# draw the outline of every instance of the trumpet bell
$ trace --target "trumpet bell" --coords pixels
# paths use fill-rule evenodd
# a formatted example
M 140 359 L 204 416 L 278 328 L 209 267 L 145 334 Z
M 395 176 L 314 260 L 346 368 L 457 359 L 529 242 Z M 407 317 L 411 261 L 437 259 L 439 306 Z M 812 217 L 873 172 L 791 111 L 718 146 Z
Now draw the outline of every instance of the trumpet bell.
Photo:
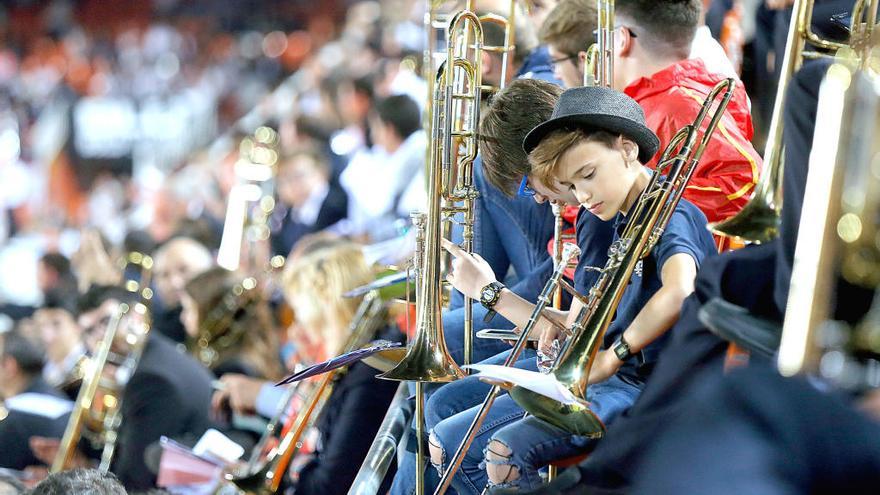
M 591 411 L 587 402 L 581 401 L 577 404 L 564 404 L 540 394 L 519 386 L 514 386 L 509 391 L 509 396 L 528 412 L 552 425 L 576 435 L 583 436 L 593 439 L 601 438 L 605 432 L 606 428 L 602 421 Z
M 766 243 L 778 236 L 780 221 L 779 213 L 775 207 L 770 204 L 766 197 L 759 197 L 755 196 L 737 215 L 722 221 L 710 224 L 709 229 L 712 233 L 747 240 L 756 244 Z

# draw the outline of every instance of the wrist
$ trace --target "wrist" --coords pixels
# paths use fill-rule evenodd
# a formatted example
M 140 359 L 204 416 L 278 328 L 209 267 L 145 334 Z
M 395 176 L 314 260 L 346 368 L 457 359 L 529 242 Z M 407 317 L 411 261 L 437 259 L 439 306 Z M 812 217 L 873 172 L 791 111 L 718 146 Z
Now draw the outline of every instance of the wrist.
M 501 296 L 502 291 L 505 289 L 504 285 L 496 281 L 491 281 L 488 284 L 481 288 L 478 299 L 482 306 L 488 310 L 484 320 L 486 322 L 490 321 L 496 312 L 495 307 Z
M 632 349 L 629 343 L 622 333 L 610 348 L 613 353 L 621 363 L 629 359 L 633 354 Z

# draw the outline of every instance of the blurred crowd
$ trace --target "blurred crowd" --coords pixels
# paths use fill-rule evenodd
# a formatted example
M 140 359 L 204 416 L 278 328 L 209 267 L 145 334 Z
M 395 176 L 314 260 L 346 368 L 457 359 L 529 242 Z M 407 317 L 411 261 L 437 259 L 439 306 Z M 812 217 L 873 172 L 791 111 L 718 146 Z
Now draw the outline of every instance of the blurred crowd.
M 132 251 L 153 256 L 153 328 L 167 343 L 190 349 L 190 362 L 170 367 L 198 367 L 180 387 L 206 386 L 200 413 L 207 419 L 211 380 L 223 377 L 232 410 L 271 413 L 274 401 L 263 407 L 260 385 L 281 378 L 303 354 L 328 357 L 342 345 L 340 334 L 355 311 L 351 304 L 308 310 L 327 302 L 303 289 L 333 285 L 325 273 L 306 274 L 306 267 L 331 265 L 336 255 L 362 270 L 356 276 L 343 269 L 341 277 L 366 283 L 373 274 L 366 266 L 396 249 L 377 249 L 378 255 L 354 246 L 404 242 L 410 227 L 409 213 L 426 207 L 425 160 L 428 137 L 422 127 L 428 90 L 423 75 L 425 2 L 417 0 L 276 0 L 256 2 L 162 0 L 127 2 L 92 0 L 12 0 L 0 6 L 0 330 L 39 336 L 45 354 L 37 370 L 21 365 L 22 375 L 0 370 L 0 382 L 29 383 L 36 377 L 63 391 L 80 358 L 98 339 L 92 327 L 107 317 L 106 304 L 131 297 L 108 290 L 139 270 L 116 263 Z M 215 266 L 232 189 L 243 181 L 240 164 L 247 156 L 242 146 L 261 125 L 274 129 L 278 137 L 272 195 L 276 204 L 265 222 L 270 234 L 258 265 L 262 270 L 271 255 L 290 256 L 278 288 L 249 287 L 246 279 Z M 724 50 L 731 71 L 741 72 L 754 108 L 757 148 L 762 143 L 772 106 L 779 32 L 766 29 L 787 5 L 785 1 L 706 0 L 706 29 Z M 526 54 L 538 46 L 537 27 L 556 1 L 533 0 L 517 29 L 517 44 Z M 199 343 L 208 326 L 237 334 L 258 327 L 227 356 Z M 141 478 L 119 475 L 127 486 L 140 488 L 154 484 L 155 474 L 146 471 Z M 51 461 L 48 446 L 37 443 L 35 463 Z M 477 2 L 479 7 L 504 13 L 507 2 Z M 26 388 L 12 385 L 1 391 L 8 397 Z M 483 79 L 498 84 L 498 73 L 487 72 Z M 164 366 L 159 358 L 144 357 L 154 367 Z M 342 315 L 325 329 L 327 315 Z M 200 423 L 176 434 L 206 429 Z

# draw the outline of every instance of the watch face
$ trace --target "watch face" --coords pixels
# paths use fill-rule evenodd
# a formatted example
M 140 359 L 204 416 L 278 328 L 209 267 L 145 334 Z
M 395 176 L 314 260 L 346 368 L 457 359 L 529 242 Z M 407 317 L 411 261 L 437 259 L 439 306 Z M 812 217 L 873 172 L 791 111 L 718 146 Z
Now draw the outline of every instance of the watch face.
M 629 346 L 623 342 L 619 342 L 614 346 L 613 350 L 618 357 L 618 358 L 622 360 L 626 360 L 629 356 L 630 352 Z
M 481 299 L 484 301 L 488 301 L 492 299 L 494 294 L 494 292 L 491 287 L 487 287 L 482 290 L 481 295 Z

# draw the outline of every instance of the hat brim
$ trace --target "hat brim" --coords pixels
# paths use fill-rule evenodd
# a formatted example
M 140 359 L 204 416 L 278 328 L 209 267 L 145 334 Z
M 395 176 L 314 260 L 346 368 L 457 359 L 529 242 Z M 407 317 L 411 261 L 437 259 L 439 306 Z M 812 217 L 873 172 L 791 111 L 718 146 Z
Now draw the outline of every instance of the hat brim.
M 523 148 L 527 155 L 550 133 L 559 129 L 568 129 L 601 130 L 623 135 L 635 142 L 639 148 L 639 161 L 644 164 L 649 162 L 659 150 L 659 140 L 655 133 L 645 126 L 626 118 L 613 115 L 601 114 L 574 114 L 559 117 L 543 122 L 531 130 L 526 136 L 523 142 Z

